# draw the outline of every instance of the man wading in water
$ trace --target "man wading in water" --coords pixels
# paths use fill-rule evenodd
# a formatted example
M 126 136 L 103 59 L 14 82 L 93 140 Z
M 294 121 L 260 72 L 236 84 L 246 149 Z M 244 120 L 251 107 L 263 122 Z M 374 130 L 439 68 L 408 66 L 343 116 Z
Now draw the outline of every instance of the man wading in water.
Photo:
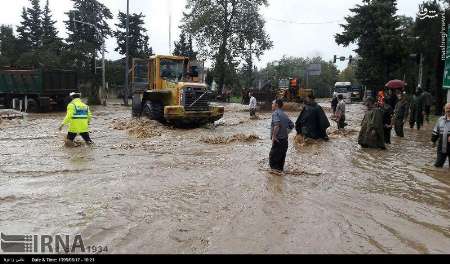
M 271 132 L 272 148 L 270 154 L 270 166 L 273 174 L 281 175 L 284 170 L 286 155 L 288 148 L 288 135 L 293 128 L 294 130 L 294 124 L 285 113 L 282 109 L 283 105 L 283 100 L 275 100 L 272 105 L 273 114 L 272 115 Z
M 434 147 L 438 142 L 437 155 L 437 160 L 434 167 L 442 168 L 448 158 L 450 164 L 450 102 L 445 107 L 445 115 L 439 119 L 433 131 L 432 140 Z
M 404 125 L 406 122 L 408 117 L 409 111 L 409 104 L 406 97 L 403 93 L 399 93 L 398 96 L 399 101 L 398 102 L 395 107 L 394 114 L 394 126 L 396 134 L 399 137 L 404 137 Z
M 250 112 L 250 116 L 252 119 L 256 119 L 257 101 L 255 97 L 254 97 L 252 92 L 250 92 L 249 95 L 250 99 L 249 108 Z
M 366 101 L 366 105 L 368 109 L 365 115 L 361 125 L 361 130 L 359 135 L 358 142 L 363 148 L 375 148 L 386 149 L 385 144 L 383 124 L 383 113 L 375 104 L 375 98 L 369 97 Z
M 89 124 L 92 118 L 92 114 L 88 106 L 81 101 L 81 93 L 71 93 L 70 96 L 72 100 L 67 107 L 67 113 L 65 118 L 62 124 L 60 125 L 59 130 L 60 132 L 64 126 L 68 125 L 68 133 L 66 141 L 66 146 L 72 147 L 76 145 L 74 141 L 77 135 L 81 135 L 84 140 L 88 145 L 94 144 L 89 135 Z

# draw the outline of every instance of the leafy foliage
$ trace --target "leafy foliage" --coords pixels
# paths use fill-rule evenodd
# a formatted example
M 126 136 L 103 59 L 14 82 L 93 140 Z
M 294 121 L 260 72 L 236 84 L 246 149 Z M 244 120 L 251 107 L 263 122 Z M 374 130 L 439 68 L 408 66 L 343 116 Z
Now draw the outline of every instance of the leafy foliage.
M 215 61 L 214 66 L 214 75 L 218 80 L 219 90 L 220 92 L 228 79 L 234 79 L 230 76 L 236 75 L 236 64 L 240 64 L 239 59 L 245 58 L 255 55 L 259 57 L 267 50 L 272 47 L 272 43 L 265 31 L 264 26 L 265 22 L 260 13 L 260 7 L 269 5 L 267 0 L 188 0 L 186 6 L 187 12 L 184 13 L 183 24 L 182 29 L 194 38 L 198 46 L 200 55 L 206 58 L 211 58 Z
M 193 48 L 193 43 L 192 36 L 190 36 L 190 34 L 188 39 L 186 38 L 186 34 L 185 32 L 181 32 L 179 41 L 175 43 L 175 47 L 173 53 L 173 55 L 177 56 L 181 56 L 188 57 L 192 60 L 196 60 L 197 56 L 197 52 L 195 52 Z
M 49 6 L 49 0 L 47 0 L 43 11 L 42 18 L 42 42 L 44 46 L 47 45 L 58 42 L 62 41 L 61 40 L 58 36 L 58 32 L 55 26 L 56 22 L 52 19 L 51 12 Z
M 131 58 L 146 58 L 152 55 L 152 49 L 149 45 L 149 37 L 146 33 L 147 31 L 144 26 L 145 22 L 144 21 L 145 15 L 141 14 L 131 14 L 129 18 L 129 53 Z M 126 14 L 119 11 L 119 24 L 116 23 L 117 29 L 114 33 L 114 37 L 116 37 L 118 46 L 115 50 L 124 56 L 126 53 Z
M 405 41 L 408 37 L 403 35 L 406 31 L 402 31 L 401 20 L 396 14 L 397 10 L 397 0 L 363 0 L 363 4 L 349 10 L 354 14 L 345 18 L 347 24 L 341 25 L 344 29 L 344 32 L 335 36 L 336 42 L 341 45 L 348 46 L 352 43 L 357 43 L 358 47 L 355 51 L 359 56 L 358 65 L 356 73 L 357 77 L 366 84 L 375 88 L 383 87 L 386 82 L 391 79 L 400 78 L 399 76 L 401 67 L 405 62 L 409 55 L 406 48 Z

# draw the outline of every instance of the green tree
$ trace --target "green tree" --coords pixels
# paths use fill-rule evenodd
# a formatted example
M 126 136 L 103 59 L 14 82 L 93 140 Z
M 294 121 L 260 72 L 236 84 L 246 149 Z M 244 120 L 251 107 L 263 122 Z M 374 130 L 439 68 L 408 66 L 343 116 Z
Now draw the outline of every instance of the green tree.
M 194 51 L 193 47 L 193 43 L 192 36 L 189 35 L 189 39 L 186 38 L 186 34 L 185 32 L 181 32 L 179 41 L 174 43 L 175 45 L 174 52 L 173 50 L 173 55 L 178 56 L 183 56 L 188 57 L 192 60 L 196 60 L 197 56 L 197 52 Z
M 73 4 L 73 9 L 66 13 L 69 19 L 65 22 L 68 35 L 67 40 L 66 59 L 73 62 L 72 66 L 76 67 L 80 73 L 81 79 L 86 82 L 93 83 L 93 87 L 89 92 L 89 102 L 95 104 L 101 103 L 98 97 L 98 78 L 94 75 L 96 62 L 97 53 L 101 52 L 101 48 L 104 40 L 111 35 L 111 30 L 106 20 L 112 19 L 112 12 L 104 5 L 95 0 L 72 0 Z M 92 25 L 83 24 L 75 21 L 81 21 Z
M 426 9 L 435 11 L 439 14 L 439 17 L 433 18 L 422 18 L 418 16 L 416 19 L 415 28 L 414 27 L 415 33 L 420 39 L 416 42 L 415 53 L 422 54 L 424 60 L 423 69 L 423 88 L 430 91 L 437 99 L 436 113 L 441 114 L 446 95 L 442 87 L 444 67 L 445 67 L 445 60 L 441 57 L 443 57 L 442 49 L 440 48 L 442 41 L 442 31 L 447 28 L 450 17 L 447 1 L 442 1 L 443 5 L 434 0 L 430 0 L 422 3 L 419 7 L 420 11 Z M 442 15 L 444 14 L 446 22 L 445 29 L 442 26 Z M 417 74 L 417 66 L 416 68 L 416 76 Z
M 355 50 L 359 56 L 358 65 L 356 74 L 359 79 L 372 88 L 378 88 L 383 86 L 389 79 L 399 78 L 400 69 L 408 57 L 405 41 L 405 36 L 402 36 L 401 21 L 396 14 L 397 10 L 397 0 L 363 0 L 363 4 L 351 9 L 349 10 L 354 14 L 345 18 L 347 24 L 341 25 L 344 29 L 344 32 L 335 36 L 336 43 L 340 45 L 347 46 L 355 42 L 359 47 Z
M 272 86 L 278 88 L 278 80 L 282 79 L 295 78 L 300 78 L 305 79 L 305 71 L 308 63 L 308 59 L 303 58 L 299 57 L 289 57 L 283 56 L 279 61 L 268 63 L 265 69 L 261 70 L 263 76 L 266 76 L 268 80 L 272 81 Z
M 266 34 L 264 29 L 265 25 L 265 20 L 260 15 L 258 10 L 259 6 L 245 3 L 248 7 L 243 9 L 239 14 L 242 20 L 247 20 L 247 23 L 241 23 L 237 29 L 239 38 L 238 46 L 237 49 L 243 51 L 241 52 L 241 57 L 245 62 L 243 69 L 245 83 L 247 87 L 251 87 L 255 79 L 253 58 L 255 55 L 258 61 L 263 52 L 273 47 L 273 43 L 270 41 L 270 37 Z
M 17 38 L 15 37 L 13 28 L 9 26 L 3 25 L 1 25 L 0 28 L 0 66 L 9 66 L 14 64 L 14 63 L 17 59 L 19 55 L 19 52 L 17 48 L 18 42 Z
M 134 14 L 130 15 L 129 20 L 129 50 L 130 58 L 147 58 L 153 54 L 152 49 L 149 45 L 149 38 L 146 33 L 147 31 L 144 26 L 145 24 L 144 20 L 146 16 L 141 13 L 139 14 Z M 127 18 L 125 13 L 119 12 L 119 24 L 116 24 L 117 30 L 113 33 L 117 40 L 117 47 L 118 48 L 114 49 L 124 56 L 126 53 L 126 18 Z
M 272 45 L 257 45 L 261 43 L 270 43 L 268 36 L 264 30 L 264 21 L 260 13 L 260 7 L 268 5 L 268 0 L 188 0 L 186 7 L 187 11 L 184 15 L 182 29 L 195 38 L 196 43 L 201 43 L 198 48 L 201 55 L 205 57 L 211 56 L 214 61 L 215 76 L 218 80 L 219 91 L 221 91 L 226 82 L 227 75 L 230 77 L 236 74 L 236 63 L 239 64 L 239 60 L 246 55 L 248 51 L 259 56 Z M 254 45 L 253 49 L 249 49 L 248 42 Z M 251 36 L 249 29 L 253 25 L 260 25 L 251 29 Z
M 443 89 L 442 90 L 444 77 L 445 59 L 441 59 L 437 68 L 436 69 L 437 74 L 436 77 L 437 92 L 436 97 L 437 98 L 436 113 L 438 115 L 442 114 L 441 110 L 446 102 L 446 95 L 447 91 Z M 450 0 L 442 0 L 440 1 L 442 10 L 444 10 L 445 20 L 445 26 L 442 27 L 441 31 L 446 31 L 450 24 Z M 449 54 L 446 54 L 445 49 L 443 53 L 441 51 L 441 57 L 446 57 L 443 55 L 449 56 Z M 443 39 L 444 43 L 447 40 Z M 442 20 L 442 15 L 441 18 Z
M 60 42 L 61 40 L 58 36 L 58 32 L 55 26 L 56 22 L 52 18 L 51 12 L 49 6 L 49 0 L 47 0 L 43 11 L 42 18 L 42 42 L 44 46 L 53 43 Z
M 17 31 L 19 34 L 19 41 L 20 39 L 19 46 L 20 50 L 23 52 L 30 50 L 31 50 L 32 45 L 30 29 L 29 27 L 30 23 L 30 18 L 29 20 L 27 9 L 23 6 L 21 17 L 22 18 L 21 25 L 17 27 Z
M 355 65 L 353 64 L 349 65 L 343 71 L 339 72 L 338 79 L 341 82 L 352 82 L 352 84 L 359 84 L 359 80 L 356 77 L 356 75 L 355 70 L 356 72 Z
M 30 31 L 30 38 L 33 50 L 34 49 L 36 49 L 42 46 L 42 33 L 43 35 L 42 26 L 42 15 L 43 13 L 40 7 L 40 1 L 38 0 L 30 0 L 32 5 L 32 8 L 27 10 L 27 11 L 29 15 L 30 23 L 29 27 Z
M 19 36 L 18 47 L 16 48 L 20 51 L 20 55 L 15 62 L 16 65 L 22 67 L 43 67 L 41 66 L 57 67 L 61 66 L 61 59 L 57 57 L 62 48 L 63 43 L 61 41 L 58 37 L 58 33 L 54 25 L 56 22 L 52 20 L 52 19 L 49 7 L 49 1 L 47 0 L 46 5 L 43 12 L 41 9 L 39 0 L 30 0 L 31 4 L 31 8 L 23 8 L 21 25 L 17 29 Z
M 31 4 L 31 8 L 23 8 L 21 25 L 17 29 L 22 45 L 23 51 L 34 50 L 42 46 L 42 12 L 40 6 L 39 0 L 30 0 Z
M 405 50 L 404 57 L 395 78 L 404 80 L 409 84 L 406 88 L 408 93 L 413 93 L 417 86 L 417 80 L 419 68 L 417 63 L 417 59 L 410 56 L 414 54 L 418 53 L 417 44 L 421 41 L 416 39 L 415 25 L 416 21 L 415 22 L 413 18 L 404 16 L 399 16 L 400 25 L 400 29 L 401 35 L 403 39 L 403 46 Z

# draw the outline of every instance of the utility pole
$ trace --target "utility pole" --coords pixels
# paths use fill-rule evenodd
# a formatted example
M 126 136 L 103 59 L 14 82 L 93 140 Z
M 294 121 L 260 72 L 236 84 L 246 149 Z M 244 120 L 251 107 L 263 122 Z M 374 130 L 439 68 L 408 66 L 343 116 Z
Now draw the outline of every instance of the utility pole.
M 126 59 L 125 66 L 125 75 L 124 94 L 124 105 L 126 106 L 130 105 L 128 103 L 129 92 L 128 94 L 129 82 L 129 0 L 127 0 L 127 9 L 126 28 L 126 56 L 125 61 Z

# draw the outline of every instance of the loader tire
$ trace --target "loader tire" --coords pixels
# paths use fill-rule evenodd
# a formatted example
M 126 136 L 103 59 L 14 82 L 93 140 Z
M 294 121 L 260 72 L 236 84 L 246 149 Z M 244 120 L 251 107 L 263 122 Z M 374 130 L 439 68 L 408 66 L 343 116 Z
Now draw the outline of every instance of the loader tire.
M 162 103 L 158 101 L 146 101 L 145 105 L 144 103 L 143 114 L 149 118 L 149 119 L 154 120 L 161 122 L 164 122 L 164 107 Z

